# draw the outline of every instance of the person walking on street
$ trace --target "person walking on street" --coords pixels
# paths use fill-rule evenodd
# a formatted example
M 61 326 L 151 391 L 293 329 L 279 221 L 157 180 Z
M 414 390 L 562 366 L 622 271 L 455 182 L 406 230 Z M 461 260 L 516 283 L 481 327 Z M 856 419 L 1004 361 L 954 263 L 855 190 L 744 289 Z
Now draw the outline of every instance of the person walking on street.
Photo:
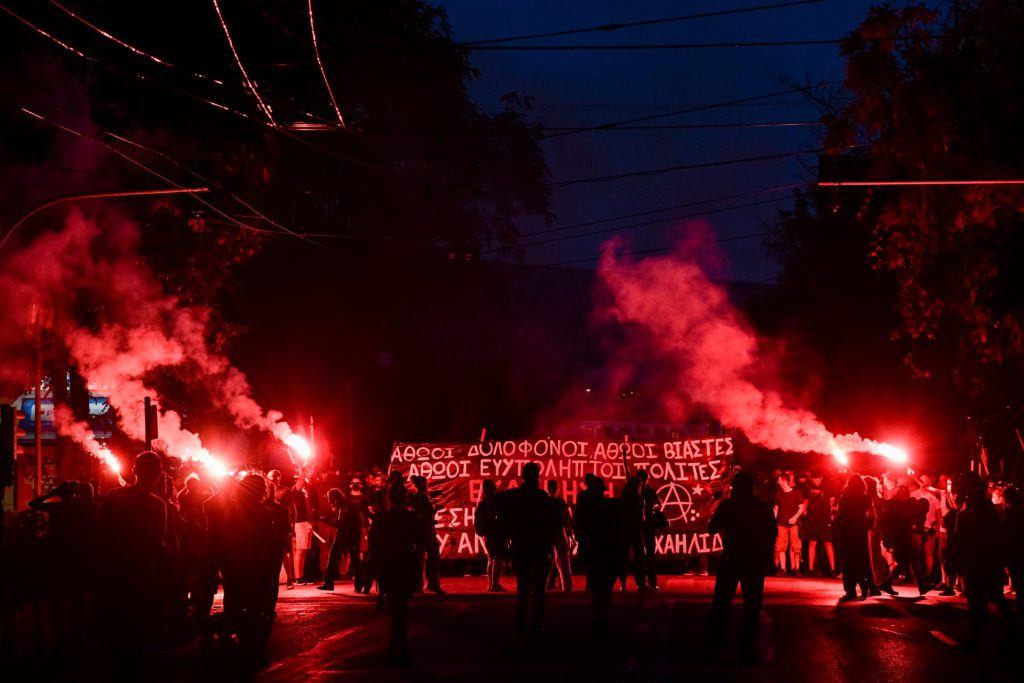
M 870 515 L 872 503 L 867 494 L 863 479 L 857 475 L 851 475 L 841 498 L 835 522 L 835 526 L 843 568 L 842 579 L 845 591 L 842 601 L 849 601 L 857 599 L 857 586 L 862 589 L 861 599 L 880 594 L 874 584 L 870 562 L 870 554 L 868 542 L 868 531 L 872 521 Z
M 488 580 L 488 592 L 505 592 L 505 588 L 500 584 L 501 565 L 506 560 L 508 552 L 508 544 L 506 536 L 502 532 L 502 522 L 498 514 L 497 490 L 496 483 L 491 479 L 485 479 L 482 484 L 482 493 L 474 518 L 474 528 L 476 533 L 484 539 L 484 548 L 486 556 L 486 572 Z
M 548 480 L 547 489 L 550 499 L 553 522 L 557 527 L 553 539 L 554 561 L 548 584 L 549 589 L 553 586 L 556 576 L 560 583 L 563 592 L 571 592 L 573 585 L 570 554 L 571 524 L 571 516 L 569 508 L 565 501 L 559 494 L 559 488 L 557 480 Z
M 444 592 L 440 584 L 440 549 L 436 534 L 435 508 L 429 497 L 427 479 L 420 475 L 416 475 L 410 478 L 415 488 L 410 501 L 412 509 L 419 521 L 423 539 L 421 547 L 425 562 L 426 584 L 426 590 L 443 595 Z M 422 590 L 422 581 L 420 586 Z
M 754 659 L 764 592 L 765 576 L 772 566 L 773 559 L 772 548 L 777 535 L 776 520 L 770 505 L 754 495 L 755 484 L 753 475 L 741 470 L 733 476 L 730 496 L 719 503 L 708 526 L 708 534 L 721 534 L 723 547 L 717 571 L 709 625 L 708 653 L 716 653 L 725 637 L 729 612 L 738 585 L 742 587 L 744 614 L 741 646 L 746 659 Z
M 318 589 L 326 591 L 333 591 L 343 557 L 347 554 L 349 558 L 349 569 L 354 578 L 354 589 L 357 593 L 361 592 L 362 570 L 359 552 L 359 543 L 361 531 L 360 514 L 358 507 L 346 498 L 340 489 L 332 488 L 327 492 L 327 499 L 333 513 L 326 519 L 336 530 L 329 554 L 324 582 Z
M 599 638 L 608 634 L 614 583 L 626 564 L 627 545 L 621 500 L 605 497 L 605 482 L 599 477 L 588 475 L 586 490 L 579 495 L 577 502 L 575 528 L 579 542 L 580 556 L 585 566 L 587 590 L 591 596 L 593 615 L 593 634 Z
M 408 631 L 407 621 L 410 601 L 421 580 L 421 555 L 423 539 L 422 526 L 416 515 L 407 505 L 407 490 L 404 485 L 390 485 L 387 490 L 387 507 L 376 511 L 369 532 L 369 561 L 391 615 L 392 620 L 387 654 L 390 661 L 396 664 L 406 664 L 409 660 Z
M 550 513 L 550 502 L 547 494 L 539 487 L 540 468 L 537 463 L 529 462 L 522 467 L 520 486 L 500 495 L 499 515 L 506 521 L 517 582 L 516 626 L 521 635 L 531 634 L 538 635 L 543 632 L 545 589 L 548 564 L 556 528 Z M 532 619 L 530 614 L 532 604 Z

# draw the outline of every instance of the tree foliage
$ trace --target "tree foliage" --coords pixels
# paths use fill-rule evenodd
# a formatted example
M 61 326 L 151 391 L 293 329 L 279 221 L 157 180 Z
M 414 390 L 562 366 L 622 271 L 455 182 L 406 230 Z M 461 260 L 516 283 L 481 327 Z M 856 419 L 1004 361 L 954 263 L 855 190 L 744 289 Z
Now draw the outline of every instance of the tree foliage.
M 124 180 L 152 183 L 211 184 L 210 207 L 186 199 L 147 205 L 147 252 L 158 265 L 168 265 L 168 253 L 189 254 L 228 267 L 249 257 L 288 230 L 324 236 L 313 240 L 343 252 L 352 246 L 448 253 L 473 258 L 483 247 L 496 246 L 512 254 L 517 241 L 516 219 L 525 214 L 548 216 L 548 171 L 538 145 L 539 129 L 529 118 L 530 98 L 512 93 L 497 112 L 486 112 L 468 96 L 468 82 L 476 75 L 464 50 L 454 41 L 444 10 L 416 0 L 361 0 L 311 3 L 319 53 L 330 92 L 318 65 L 307 2 L 218 0 L 219 7 L 248 80 L 244 78 L 211 0 L 156 0 L 143 7 L 126 0 L 64 3 L 69 13 L 47 3 L 14 2 L 14 10 L 87 56 L 78 58 L 5 15 L 6 30 L 19 35 L 19 44 L 57 55 L 86 87 L 88 112 L 98 138 L 165 177 L 159 178 L 110 151 L 113 172 Z M 165 267 L 169 287 L 187 296 L 197 285 Z M 44 114 L 61 120 L 61 108 L 31 97 Z M 88 27 L 84 19 L 144 54 L 136 52 Z M 216 292 L 225 279 L 215 277 L 199 299 Z M 334 94 L 345 125 L 335 115 L 330 94 Z M 52 134 L 43 123 L 29 128 Z M 169 250 L 170 242 L 183 242 L 181 249 Z
M 979 0 L 958 3 L 959 11 L 944 18 L 924 7 L 877 7 L 845 41 L 847 104 L 829 115 L 826 143 L 834 148 L 858 144 L 869 180 L 1018 179 L 1024 177 L 1024 131 L 1021 127 L 1024 97 L 1018 86 L 1024 73 L 1024 47 L 1019 38 L 1024 27 L 1024 5 L 1007 0 Z M 1024 251 L 1024 192 L 1013 185 L 977 185 L 880 188 L 870 194 L 862 222 L 871 232 L 869 257 L 874 266 L 894 275 L 898 288 L 896 307 L 901 320 L 895 332 L 911 342 L 908 359 L 923 377 L 951 372 L 957 385 L 976 396 L 990 389 L 999 392 L 1009 371 L 1019 369 L 1024 343 L 1024 283 L 1016 261 Z

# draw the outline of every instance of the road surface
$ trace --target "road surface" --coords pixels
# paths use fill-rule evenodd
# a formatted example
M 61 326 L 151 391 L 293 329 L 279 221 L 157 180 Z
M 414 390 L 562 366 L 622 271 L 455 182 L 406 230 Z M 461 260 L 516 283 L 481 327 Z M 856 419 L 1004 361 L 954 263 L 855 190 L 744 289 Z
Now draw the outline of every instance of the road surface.
M 484 578 L 446 579 L 447 594 L 416 596 L 410 613 L 411 665 L 403 668 L 389 667 L 383 653 L 388 631 L 388 615 L 376 609 L 374 596 L 353 595 L 350 583 L 341 583 L 334 594 L 325 594 L 310 586 L 282 592 L 267 665 L 257 674 L 260 681 L 418 681 L 601 681 L 722 680 L 767 681 L 1004 681 L 1020 681 L 1022 642 L 1007 648 L 996 620 L 990 624 L 991 637 L 980 654 L 968 653 L 958 646 L 967 634 L 966 609 L 962 598 L 918 597 L 915 589 L 899 586 L 900 598 L 876 597 L 866 601 L 837 605 L 842 589 L 838 580 L 768 578 L 759 664 L 741 665 L 734 638 L 719 658 L 710 662 L 704 654 L 704 632 L 714 577 L 683 576 L 667 578 L 661 593 L 616 593 L 611 636 L 599 641 L 590 636 L 589 598 L 582 590 L 569 594 L 549 593 L 546 632 L 540 641 L 520 641 L 513 628 L 514 594 L 486 594 Z M 739 622 L 738 598 L 732 626 Z

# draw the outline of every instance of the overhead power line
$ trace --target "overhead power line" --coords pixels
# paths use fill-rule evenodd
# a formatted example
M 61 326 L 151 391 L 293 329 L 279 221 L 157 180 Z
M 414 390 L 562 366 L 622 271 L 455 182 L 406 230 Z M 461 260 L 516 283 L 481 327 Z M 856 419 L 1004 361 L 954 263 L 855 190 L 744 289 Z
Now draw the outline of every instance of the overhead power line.
M 549 135 L 544 135 L 541 139 L 548 139 L 587 132 L 610 129 L 692 113 L 748 103 L 796 93 L 805 93 L 809 91 L 841 84 L 843 81 L 830 81 L 815 85 L 799 87 L 751 96 L 693 106 L 667 112 L 600 124 L 567 131 L 556 132 Z
M 821 152 L 820 149 L 805 150 L 739 158 L 678 165 L 610 175 L 579 178 L 550 184 L 549 188 L 556 189 L 582 183 L 606 182 L 633 177 L 655 176 L 678 171 L 717 167 L 743 163 L 752 163 L 776 160 L 789 157 Z
M 559 31 L 538 33 L 473 41 L 462 44 L 467 47 L 471 47 L 539 38 L 546 38 L 595 32 L 611 32 L 627 28 L 675 23 L 686 21 L 780 9 L 813 4 L 819 4 L 829 0 L 794 0 L 794 1 L 739 8 L 735 8 L 661 18 L 598 25 Z
M 699 206 L 775 192 L 794 189 L 798 187 L 802 187 L 805 183 L 793 183 L 783 185 L 724 196 L 707 199 L 639 212 L 583 222 L 569 225 L 543 229 L 527 233 L 522 233 L 521 237 L 527 237 L 558 232 L 605 223 L 634 218 Z
M 344 128 L 345 124 L 343 117 L 332 90 L 323 65 L 319 51 L 313 11 L 312 0 L 308 0 L 308 10 L 311 34 L 316 60 L 332 105 L 338 119 L 340 125 Z
M 132 164 L 172 186 L 184 190 L 184 186 L 174 181 L 129 155 L 115 148 L 104 140 L 59 123 L 52 121 L 41 115 L 25 107 L 21 107 L 22 112 L 50 126 L 77 137 L 105 147 L 111 152 Z M 272 233 L 277 231 L 271 231 L 249 225 L 228 214 L 216 206 L 195 194 L 191 195 L 198 201 L 240 228 L 259 233 Z
M 839 45 L 842 41 L 841 37 L 820 39 L 746 41 L 692 43 L 674 43 L 594 44 L 564 45 L 492 45 L 465 48 L 472 51 L 612 51 L 663 50 L 684 50 L 746 48 L 787 47 Z
M 121 39 L 64 6 L 54 0 L 49 0 L 50 4 L 56 7 L 78 22 L 82 24 L 109 40 L 136 54 L 164 67 L 173 68 L 180 68 L 171 62 L 143 50 Z M 190 74 L 194 77 L 209 81 L 218 85 L 224 85 L 223 81 L 198 72 L 189 70 Z
M 618 226 L 576 234 L 523 243 L 517 246 L 524 247 L 535 246 L 612 233 L 674 221 L 707 216 L 784 201 L 783 196 L 774 198 L 702 211 L 666 217 L 661 219 L 622 226 Z
M 697 243 L 700 244 L 716 244 L 725 243 L 767 236 L 771 233 L 765 231 L 750 233 L 727 238 L 723 238 Z M 627 256 L 637 256 L 654 254 L 659 253 L 666 253 L 671 251 L 676 247 L 671 246 L 625 252 L 620 255 Z M 600 256 L 584 258 L 548 264 L 544 267 L 556 267 L 593 262 L 600 260 Z
M 240 70 L 245 83 L 257 101 L 261 110 L 263 111 L 272 127 L 278 127 L 269 108 L 260 96 L 254 82 L 247 73 L 236 49 L 228 27 L 224 18 L 217 0 L 211 0 L 226 37 L 230 49 Z
M 887 187 L 910 186 L 955 186 L 978 185 L 1024 185 L 1024 179 L 981 179 L 959 180 L 933 180 L 883 180 L 861 181 L 823 181 L 816 184 L 820 187 Z
M 817 127 L 826 126 L 824 122 L 809 122 L 778 122 L 756 123 L 712 123 L 661 125 L 622 126 L 611 128 L 603 128 L 596 132 L 608 132 L 650 130 L 712 129 L 763 128 Z M 541 126 L 542 131 L 575 131 L 588 130 L 587 126 Z

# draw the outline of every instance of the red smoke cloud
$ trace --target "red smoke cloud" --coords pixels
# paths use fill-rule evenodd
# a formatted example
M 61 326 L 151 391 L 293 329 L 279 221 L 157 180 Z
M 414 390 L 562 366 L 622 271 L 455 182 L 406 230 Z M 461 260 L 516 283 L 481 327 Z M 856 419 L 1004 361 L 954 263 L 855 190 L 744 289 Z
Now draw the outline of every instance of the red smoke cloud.
M 73 211 L 61 231 L 45 233 L 5 261 L 0 283 L 5 299 L 0 304 L 0 320 L 6 322 L 0 336 L 0 352 L 9 359 L 8 374 L 0 379 L 8 384 L 29 385 L 30 354 L 26 353 L 26 332 L 34 307 L 41 306 L 52 314 L 52 333 L 66 345 L 69 359 L 87 380 L 105 394 L 117 410 L 123 432 L 137 440 L 144 440 L 143 398 L 158 395 L 145 378 L 156 369 L 188 368 L 181 374 L 228 412 L 241 429 L 259 428 L 284 442 L 293 432 L 277 411 L 266 412 L 253 400 L 247 379 L 225 357 L 212 351 L 208 344 L 209 311 L 185 305 L 163 292 L 157 279 L 137 254 L 139 236 L 137 225 L 117 217 L 87 218 Z M 158 417 L 160 440 L 166 453 L 222 470 L 218 461 L 204 448 L 199 436 L 183 428 L 180 414 L 164 409 Z M 94 455 L 95 443 L 64 416 L 65 431 Z
M 689 236 L 672 254 L 633 261 L 620 254 L 622 242 L 617 240 L 607 243 L 599 268 L 599 279 L 611 297 L 606 314 L 626 328 L 643 334 L 646 346 L 667 361 L 677 376 L 679 390 L 707 409 L 724 426 L 741 430 L 751 441 L 769 448 L 794 452 L 823 453 L 845 460 L 846 451 L 869 452 L 898 460 L 906 457 L 894 447 L 862 438 L 859 434 L 834 435 L 811 411 L 787 404 L 775 387 L 773 365 L 764 344 L 732 304 L 724 288 L 710 280 L 697 255 L 708 255 L 708 229 L 698 224 L 687 227 Z

